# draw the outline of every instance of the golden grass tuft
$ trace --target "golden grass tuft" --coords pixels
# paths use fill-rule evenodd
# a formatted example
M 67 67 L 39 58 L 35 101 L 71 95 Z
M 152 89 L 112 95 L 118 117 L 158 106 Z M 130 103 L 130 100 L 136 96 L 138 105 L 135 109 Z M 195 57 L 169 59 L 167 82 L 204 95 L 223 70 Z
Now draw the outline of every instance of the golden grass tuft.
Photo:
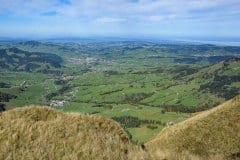
M 6 112 L 0 113 L 0 160 L 30 160 L 34 159 L 39 160 L 53 160 L 57 159 L 66 160 L 76 160 L 80 159 L 87 160 L 163 160 L 215 160 L 240 159 L 240 96 L 235 98 L 207 111 L 199 113 L 185 121 L 168 128 L 163 129 L 157 137 L 146 144 L 146 149 L 144 150 L 137 146 L 131 143 L 127 135 L 117 122 L 95 115 L 86 115 L 75 113 L 63 113 L 47 107 L 34 106 L 14 109 Z
M 59 159 L 73 160 L 82 159 L 86 160 L 95 159 L 107 159 L 111 160 L 116 159 L 122 160 L 129 159 L 147 159 L 147 153 L 143 151 L 138 147 L 131 144 L 126 133 L 124 131 L 118 124 L 112 120 L 107 119 L 97 116 L 84 115 L 75 113 L 62 113 L 47 107 L 41 107 L 34 106 L 28 107 L 20 108 L 5 112 L 0 113 L 0 159 L 9 160 L 15 159 L 19 160 L 32 159 L 44 160 L 48 159 L 52 160 Z
M 146 144 L 147 147 L 155 156 L 160 155 L 165 155 L 161 153 L 168 153 L 164 156 L 169 158 L 166 159 L 182 159 L 184 158 L 176 158 L 176 156 L 185 156 L 185 158 L 183 159 L 212 159 L 232 159 L 240 159 L 240 96 L 226 102 L 214 108 L 204 112 L 198 114 L 180 123 L 175 125 L 168 128 L 163 129 L 158 136 Z M 193 157 L 191 158 L 187 157 L 187 156 Z

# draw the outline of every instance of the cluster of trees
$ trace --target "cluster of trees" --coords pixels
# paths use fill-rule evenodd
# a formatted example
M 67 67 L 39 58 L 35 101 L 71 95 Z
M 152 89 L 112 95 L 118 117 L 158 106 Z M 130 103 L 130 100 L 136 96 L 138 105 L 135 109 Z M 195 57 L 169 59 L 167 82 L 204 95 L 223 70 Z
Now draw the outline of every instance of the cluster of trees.
M 66 80 L 56 79 L 54 83 L 58 85 L 59 85 L 63 86 L 58 90 L 55 92 L 50 93 L 45 96 L 46 100 L 49 101 L 54 97 L 59 96 L 57 95 L 62 95 L 63 93 L 68 91 L 72 89 L 73 87 L 72 85 L 68 83 L 69 81 L 70 80 Z
M 178 58 L 174 59 L 174 62 L 179 63 L 196 64 L 194 63 L 196 63 L 203 60 L 203 58 L 201 57 L 196 57 L 192 58 L 190 57 L 188 58 Z
M 61 78 L 56 78 L 58 79 L 55 79 L 54 83 L 57 85 L 66 85 L 68 82 L 69 81 Z
M 154 125 L 147 125 L 147 129 L 148 128 L 153 130 L 158 128 L 158 126 Z
M 41 65 L 33 63 L 28 63 L 27 65 L 26 63 L 25 70 L 25 71 L 30 72 L 34 71 L 39 68 L 41 67 Z
M 233 56 L 211 56 L 206 58 L 208 59 L 207 60 L 211 63 L 217 63 L 221 61 L 227 60 L 233 58 Z
M 46 74 L 53 74 L 57 76 L 59 76 L 63 74 L 63 72 L 59 70 L 49 69 L 45 68 L 45 69 L 38 70 L 37 72 L 43 73 Z
M 58 93 L 56 92 L 52 92 L 54 93 L 50 93 L 45 96 L 45 98 L 48 102 L 49 101 L 54 97 L 58 96 Z
M 6 110 L 6 105 L 2 103 L 0 103 L 0 112 L 2 112 Z
M 181 58 L 177 58 L 173 61 L 177 63 L 182 63 L 193 64 L 203 61 L 207 61 L 212 64 L 217 63 L 221 61 L 223 61 L 234 57 L 232 56 L 211 56 L 207 57 L 193 57 Z
M 112 109 L 113 107 L 113 105 L 104 103 L 97 103 L 91 106 L 94 107 L 103 107 L 108 109 Z
M 132 93 L 134 94 L 126 95 L 125 97 L 123 101 L 123 102 L 131 104 L 137 104 L 142 100 L 147 98 L 148 97 L 152 96 L 154 93 Z
M 130 116 L 123 116 L 119 117 L 113 117 L 111 118 L 118 122 L 125 128 L 132 128 L 139 127 L 144 124 L 155 124 L 162 125 L 164 124 L 160 121 L 152 120 L 142 120 L 136 117 Z
M 140 75 L 145 74 L 143 75 L 148 74 L 157 74 L 162 73 L 166 70 L 165 69 L 161 67 L 157 67 L 155 68 L 153 69 L 155 70 L 149 70 L 135 71 L 131 71 L 133 75 L 134 74 Z
M 174 79 L 178 79 L 183 77 L 189 75 L 193 74 L 199 71 L 200 68 L 192 67 L 188 65 L 184 65 L 179 66 L 176 66 L 173 70 L 172 68 L 171 73 L 174 73 L 172 74 L 177 75 L 172 78 Z
M 17 98 L 17 96 L 6 93 L 0 92 L 0 112 L 2 112 L 6 110 L 6 105 L 2 102 L 9 102 L 10 99 Z
M 207 90 L 219 96 L 220 97 L 227 99 L 231 99 L 232 98 L 240 93 L 240 88 L 232 87 L 233 88 L 229 88 L 226 86 L 234 82 L 239 82 L 240 80 L 240 75 L 231 76 L 227 76 L 225 75 L 221 76 L 215 75 L 213 81 L 202 85 L 200 85 L 199 91 L 203 91 Z
M 0 82 L 0 88 L 10 88 L 12 86 L 10 84 L 2 82 Z
M 60 95 L 61 95 L 65 92 L 71 90 L 72 86 L 71 88 L 71 85 L 67 84 L 65 85 L 63 85 L 62 88 L 61 87 L 58 91 L 51 93 L 47 94 L 45 97 L 47 101 L 51 100 L 52 98 L 57 96 Z
M 196 107 L 190 106 L 186 106 L 181 104 L 178 104 L 174 105 L 162 105 L 158 107 L 164 108 L 163 109 L 162 113 L 164 114 L 164 112 L 175 112 L 179 113 L 177 112 L 188 113 L 192 113 L 202 111 L 210 108 L 211 107 L 213 106 L 211 105 L 212 106 L 207 105 L 197 106 Z M 214 107 L 215 105 L 215 104 L 213 105 Z
M 124 74 L 117 71 L 112 70 L 108 70 L 103 72 L 108 75 L 121 75 Z
M 10 98 L 11 99 L 17 98 L 17 96 L 6 93 L 0 92 L 0 102 L 9 102 Z
M 117 89 L 105 92 L 100 94 L 100 95 L 104 95 L 111 94 L 117 92 L 123 91 L 125 89 L 123 88 L 119 88 L 121 89 Z

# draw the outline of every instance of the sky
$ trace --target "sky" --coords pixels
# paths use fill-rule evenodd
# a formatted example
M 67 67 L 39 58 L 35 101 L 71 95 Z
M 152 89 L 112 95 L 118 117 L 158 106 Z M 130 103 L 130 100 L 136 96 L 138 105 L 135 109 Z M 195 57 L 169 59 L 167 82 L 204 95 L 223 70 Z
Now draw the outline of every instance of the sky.
M 133 36 L 142 37 L 182 37 L 186 36 L 213 37 L 240 37 L 240 0 L 0 0 L 0 37 L 76 37 L 99 36 L 124 36 L 129 37 Z

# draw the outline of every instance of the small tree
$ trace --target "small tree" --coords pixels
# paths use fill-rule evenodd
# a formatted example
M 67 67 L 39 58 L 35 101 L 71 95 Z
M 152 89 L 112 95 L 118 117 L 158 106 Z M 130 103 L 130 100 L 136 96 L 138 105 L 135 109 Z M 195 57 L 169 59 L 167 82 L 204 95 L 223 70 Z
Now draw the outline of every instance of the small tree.
M 161 112 L 163 114 L 167 113 L 166 112 L 166 109 L 162 109 Z

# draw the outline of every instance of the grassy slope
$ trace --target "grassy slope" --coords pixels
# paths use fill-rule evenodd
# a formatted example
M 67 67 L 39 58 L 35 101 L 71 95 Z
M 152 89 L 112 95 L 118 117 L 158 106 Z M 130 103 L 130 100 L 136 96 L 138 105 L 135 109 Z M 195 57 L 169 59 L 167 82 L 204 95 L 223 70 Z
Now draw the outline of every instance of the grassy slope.
M 209 155 L 220 154 L 227 157 L 234 157 L 239 156 L 240 152 L 240 102 L 240 96 L 226 102 L 212 109 L 198 114 L 180 123 L 168 128 L 164 129 L 157 137 L 146 144 L 149 149 L 157 152 L 164 151 L 168 151 L 173 152 L 182 153 L 186 151 L 194 154 L 204 156 Z
M 97 116 L 92 116 L 70 113 L 64 113 L 53 110 L 46 107 L 24 107 L 5 112 L 0 114 L 0 159 L 135 159 L 146 159 L 146 153 L 142 151 L 137 147 L 132 145 L 129 141 L 128 137 L 121 127 L 116 122 Z
M 97 116 L 84 115 L 75 113 L 64 113 L 45 107 L 27 107 L 19 108 L 5 112 L 0 113 L 0 159 L 109 159 L 113 160 L 118 159 L 143 159 L 164 160 L 179 159 L 200 160 L 227 159 L 223 156 L 233 157 L 239 156 L 240 148 L 240 124 L 238 123 L 240 119 L 240 96 L 228 101 L 217 107 L 207 111 L 199 113 L 185 121 L 165 129 L 154 139 L 146 144 L 147 151 L 144 151 L 130 142 L 127 135 L 120 126 L 116 122 Z

